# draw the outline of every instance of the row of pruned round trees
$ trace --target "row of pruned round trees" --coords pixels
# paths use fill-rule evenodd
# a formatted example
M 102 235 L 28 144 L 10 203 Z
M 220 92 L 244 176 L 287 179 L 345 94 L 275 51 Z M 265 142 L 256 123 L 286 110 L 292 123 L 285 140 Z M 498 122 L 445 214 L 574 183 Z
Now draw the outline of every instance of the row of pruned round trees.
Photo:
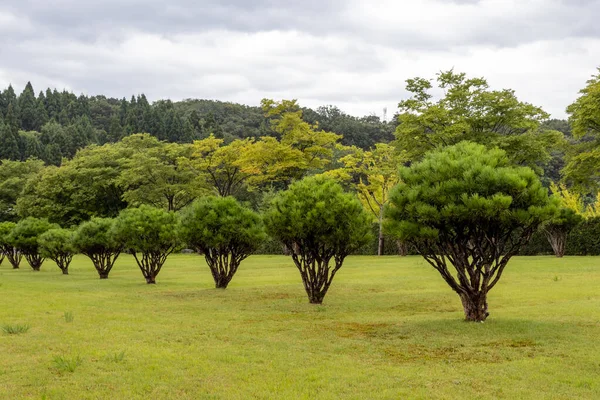
M 23 254 L 34 269 L 38 269 L 44 257 L 52 258 L 65 272 L 73 252 L 80 252 L 91 258 L 101 278 L 106 278 L 119 254 L 126 250 L 133 255 L 147 282 L 154 283 L 168 255 L 185 245 L 203 254 L 218 288 L 226 288 L 244 259 L 254 252 L 268 232 L 290 249 L 292 260 L 299 271 L 310 302 L 320 304 L 346 257 L 371 239 L 371 218 L 355 195 L 344 191 L 336 181 L 324 176 L 312 176 L 296 182 L 276 196 L 263 216 L 244 207 L 231 197 L 221 198 L 209 197 L 198 200 L 178 214 L 147 206 L 123 210 L 115 220 L 93 218 L 72 232 L 61 230 L 43 220 L 26 219 L 11 227 L 5 223 L 0 230 L 0 242 L 9 261 Z M 400 182 L 392 191 L 384 219 L 386 232 L 412 245 L 460 297 L 467 321 L 484 321 L 488 315 L 487 295 L 498 283 L 510 259 L 519 251 L 542 224 L 561 220 L 558 201 L 550 196 L 532 169 L 513 165 L 504 151 L 469 142 L 461 143 L 428 153 L 421 161 L 399 169 Z
M 74 254 L 81 253 L 90 258 L 101 279 L 106 279 L 119 255 L 126 250 L 133 255 L 147 283 L 153 284 L 170 253 L 185 247 L 191 248 L 204 255 L 217 288 L 226 288 L 237 271 L 242 261 L 257 250 L 267 236 L 267 231 L 292 250 L 292 258 L 299 271 L 311 303 L 321 303 L 336 273 L 341 267 L 346 256 L 368 242 L 371 234 L 370 217 L 353 194 L 345 193 L 340 185 L 330 178 L 318 176 L 298 181 L 274 199 L 270 208 L 263 216 L 243 206 L 233 197 L 207 197 L 196 201 L 179 213 L 175 213 L 144 205 L 122 211 L 117 218 L 93 218 L 72 230 L 64 229 L 43 219 L 27 218 L 15 224 L 8 222 L 0 224 L 0 243 L 2 250 L 15 269 L 24 256 L 34 270 L 38 271 L 46 258 L 53 259 L 65 275 Z

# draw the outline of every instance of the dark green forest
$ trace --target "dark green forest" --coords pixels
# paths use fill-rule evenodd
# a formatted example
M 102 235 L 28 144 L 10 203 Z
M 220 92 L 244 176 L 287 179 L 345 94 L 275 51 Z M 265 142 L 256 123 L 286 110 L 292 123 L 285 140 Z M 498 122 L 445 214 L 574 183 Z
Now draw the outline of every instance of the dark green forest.
M 0 96 L 0 159 L 19 160 L 38 158 L 50 165 L 60 165 L 63 158 L 72 158 L 78 150 L 92 144 L 114 143 L 134 133 L 148 133 L 162 141 L 177 143 L 191 143 L 195 140 L 203 139 L 212 134 L 228 143 L 236 139 L 277 135 L 261 108 L 212 100 L 186 100 L 178 102 L 163 100 L 150 103 L 144 94 L 121 99 L 110 98 L 102 95 L 91 96 L 81 95 L 49 88 L 36 95 L 32 84 L 28 83 L 19 95 L 12 86 L 3 89 Z M 367 149 L 376 143 L 392 141 L 395 122 L 386 122 L 373 115 L 359 118 L 346 114 L 335 106 L 323 106 L 315 110 L 303 108 L 303 117 L 306 122 L 319 125 L 322 129 L 343 135 L 341 143 Z

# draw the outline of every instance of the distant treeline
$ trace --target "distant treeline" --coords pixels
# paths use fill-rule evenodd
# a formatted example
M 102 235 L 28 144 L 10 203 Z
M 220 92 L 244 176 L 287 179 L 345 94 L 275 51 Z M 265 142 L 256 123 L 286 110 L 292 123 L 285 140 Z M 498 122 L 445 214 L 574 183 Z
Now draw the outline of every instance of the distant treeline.
M 111 98 L 100 95 L 94 96 L 76 95 L 70 92 L 47 89 L 36 96 L 32 84 L 28 83 L 23 91 L 17 95 L 12 85 L 0 92 L 0 159 L 19 160 L 23 161 L 32 157 L 40 159 L 51 165 L 60 165 L 63 158 L 71 159 L 77 150 L 92 144 L 114 143 L 134 133 L 149 133 L 161 140 L 174 143 L 188 143 L 207 137 L 211 134 L 228 142 L 241 138 L 269 136 L 278 137 L 262 108 L 211 100 L 188 100 L 177 102 L 162 100 L 150 103 L 144 94 L 132 96 L 130 100 Z M 393 140 L 396 125 L 395 118 L 387 122 L 374 115 L 359 118 L 348 115 L 335 106 L 324 106 L 314 110 L 306 108 L 302 109 L 304 121 L 318 125 L 321 129 L 343 135 L 342 144 L 367 149 L 375 144 Z

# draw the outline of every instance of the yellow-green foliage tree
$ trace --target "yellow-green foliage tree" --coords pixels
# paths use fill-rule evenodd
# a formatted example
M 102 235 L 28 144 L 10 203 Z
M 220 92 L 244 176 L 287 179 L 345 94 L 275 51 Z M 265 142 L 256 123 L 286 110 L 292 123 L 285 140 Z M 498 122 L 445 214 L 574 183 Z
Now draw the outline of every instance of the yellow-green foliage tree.
M 497 147 L 504 150 L 512 163 L 531 167 L 538 173 L 542 173 L 542 168 L 551 158 L 551 151 L 563 141 L 562 133 L 556 131 L 541 129 L 541 122 L 548 118 L 548 114 L 538 107 L 518 100 L 513 90 L 491 90 L 485 78 L 469 78 L 463 73 L 457 73 L 451 70 L 438 73 L 436 80 L 437 86 L 445 95 L 436 101 L 431 93 L 433 85 L 429 79 L 417 78 L 407 80 L 407 91 L 413 94 L 410 98 L 399 103 L 400 113 L 396 134 L 398 147 L 406 151 L 411 160 L 418 161 L 428 151 L 456 144 L 466 140 L 482 144 L 489 148 Z
M 300 110 L 296 100 L 283 100 L 279 102 L 268 99 L 263 99 L 261 103 L 265 116 L 270 119 L 273 130 L 279 134 L 281 143 L 289 146 L 294 149 L 300 150 L 304 154 L 305 162 L 304 168 L 312 170 L 322 170 L 331 160 L 336 145 L 342 136 L 331 132 L 320 130 L 318 126 L 309 124 L 302 119 L 302 111 Z
M 600 68 L 599 73 L 587 81 L 587 86 L 580 91 L 581 96 L 567 108 L 573 133 L 576 138 L 587 138 L 574 148 L 562 173 L 567 181 L 573 184 L 580 192 L 593 193 L 600 189 Z
M 384 247 L 383 221 L 384 209 L 388 203 L 391 189 L 399 183 L 400 179 L 398 169 L 406 159 L 391 144 L 379 143 L 372 149 L 367 151 L 353 147 L 351 153 L 341 158 L 339 162 L 343 164 L 341 168 L 329 171 L 325 174 L 350 183 L 355 189 L 362 204 L 372 215 L 379 225 L 378 244 L 378 255 L 382 255 Z
M 129 204 L 135 206 L 145 204 L 171 211 L 177 211 L 189 204 L 203 193 L 204 188 L 198 184 L 195 173 L 189 169 L 183 160 L 187 159 L 191 156 L 193 149 L 191 145 L 187 144 L 170 143 L 162 142 L 148 134 L 136 134 L 123 139 L 119 145 L 129 150 L 130 154 L 121 161 L 122 171 L 117 181 L 123 192 L 123 199 Z

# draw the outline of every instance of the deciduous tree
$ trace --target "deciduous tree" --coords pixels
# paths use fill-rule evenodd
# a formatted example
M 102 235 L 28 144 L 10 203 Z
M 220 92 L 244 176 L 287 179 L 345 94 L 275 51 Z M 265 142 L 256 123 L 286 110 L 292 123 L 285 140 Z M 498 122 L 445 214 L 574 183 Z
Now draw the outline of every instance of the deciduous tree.
M 561 142 L 563 136 L 560 132 L 540 129 L 541 122 L 548 118 L 548 114 L 538 107 L 518 100 L 513 90 L 491 90 L 485 78 L 467 78 L 466 74 L 450 70 L 437 74 L 437 86 L 445 93 L 437 102 L 429 91 L 433 88 L 432 81 L 421 78 L 408 79 L 406 88 L 413 96 L 399 103 L 400 113 L 396 134 L 398 147 L 407 152 L 409 159 L 417 161 L 428 151 L 455 144 L 466 140 L 482 144 L 490 148 L 498 147 L 505 150 L 509 159 L 515 164 L 529 166 L 541 174 L 541 167 L 551 159 L 551 150 Z
M 600 188 L 600 68 L 599 73 L 593 76 L 587 83 L 586 87 L 580 91 L 580 97 L 566 109 L 570 116 L 569 120 L 572 126 L 573 136 L 587 139 L 573 148 L 567 159 L 567 164 L 562 172 L 565 179 L 572 184 L 580 191 L 586 193 L 596 193 Z

